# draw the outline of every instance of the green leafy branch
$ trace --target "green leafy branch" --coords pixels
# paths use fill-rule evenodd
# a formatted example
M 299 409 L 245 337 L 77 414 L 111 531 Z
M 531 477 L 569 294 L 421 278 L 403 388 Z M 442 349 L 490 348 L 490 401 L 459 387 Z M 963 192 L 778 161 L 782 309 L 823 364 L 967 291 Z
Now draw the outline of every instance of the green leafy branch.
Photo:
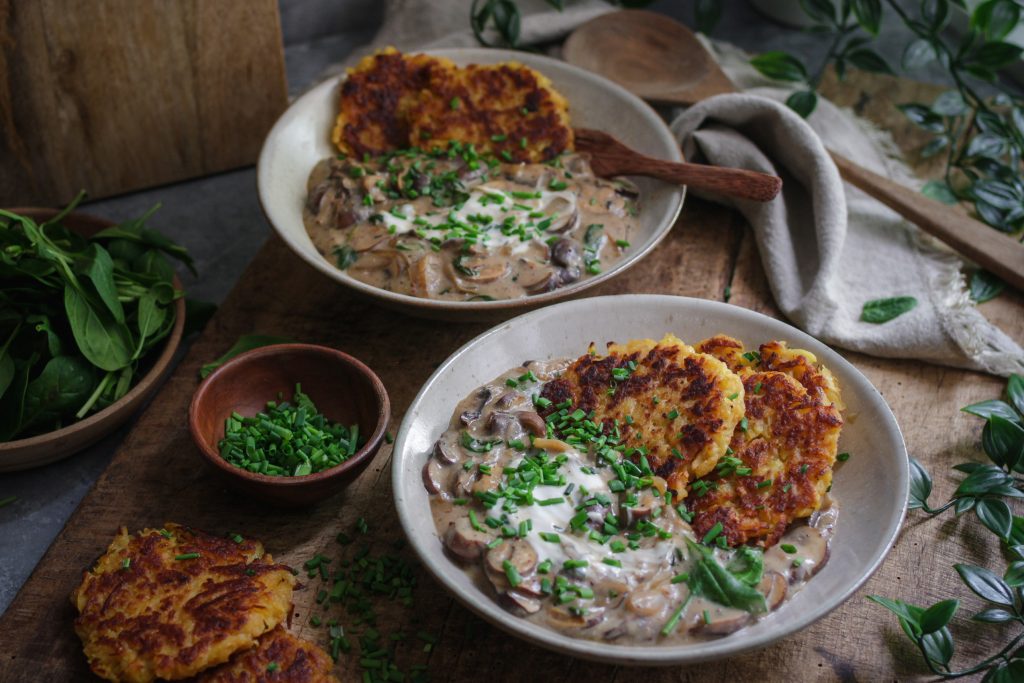
M 998 70 L 1019 60 L 1023 49 L 1004 40 L 1021 20 L 1022 9 L 1019 0 L 986 0 L 969 12 L 968 31 L 957 41 L 948 40 L 943 33 L 949 22 L 952 4 L 969 11 L 963 0 L 921 0 L 917 13 L 910 13 L 897 0 L 886 0 L 886 4 L 915 37 L 902 52 L 901 68 L 910 72 L 937 61 L 946 71 L 955 88 L 939 95 L 932 103 L 906 103 L 898 106 L 908 119 L 933 136 L 919 151 L 923 159 L 945 153 L 944 180 L 926 183 L 923 194 L 948 204 L 971 202 L 978 218 L 996 229 L 1012 234 L 1024 232 L 1024 183 L 1021 179 L 1024 154 L 1024 103 L 1005 88 L 989 99 L 977 93 L 976 81 L 983 81 L 998 87 Z M 751 64 L 769 78 L 800 84 L 801 88 L 788 97 L 787 104 L 804 118 L 814 111 L 817 103 L 816 92 L 828 65 L 833 64 L 838 79 L 844 80 L 849 65 L 870 72 L 894 74 L 888 63 L 867 45 L 881 32 L 884 9 L 880 0 L 801 0 L 801 8 L 816 23 L 808 30 L 832 37 L 825 59 L 813 73 L 797 57 L 782 51 L 767 52 L 752 59 Z M 989 293 L 999 285 L 990 274 L 975 275 L 971 290 Z
M 1006 500 L 1024 497 L 1024 479 L 1017 475 L 1024 473 L 1024 377 L 1013 375 L 1007 383 L 1005 400 L 990 400 L 963 407 L 963 411 L 985 419 L 981 444 L 990 463 L 969 462 L 956 465 L 954 469 L 967 474 L 949 501 L 935 508 L 928 505 L 933 486 L 931 477 L 920 463 L 911 458 L 911 476 L 908 508 L 919 510 L 936 517 L 952 507 L 958 516 L 972 510 L 983 526 L 999 538 L 1010 560 L 1002 576 L 988 568 L 958 563 L 953 567 L 968 589 L 987 603 L 986 608 L 972 615 L 971 620 L 979 623 L 1024 625 L 1024 517 L 1014 515 Z M 960 607 L 959 599 L 945 599 L 925 608 L 898 600 L 872 595 L 868 598 L 895 613 L 906 636 L 916 645 L 930 671 L 944 678 L 954 678 L 985 672 L 983 680 L 995 682 L 1024 680 L 1024 631 L 1018 631 L 1002 649 L 972 666 L 957 671 L 949 667 L 956 647 L 948 625 Z

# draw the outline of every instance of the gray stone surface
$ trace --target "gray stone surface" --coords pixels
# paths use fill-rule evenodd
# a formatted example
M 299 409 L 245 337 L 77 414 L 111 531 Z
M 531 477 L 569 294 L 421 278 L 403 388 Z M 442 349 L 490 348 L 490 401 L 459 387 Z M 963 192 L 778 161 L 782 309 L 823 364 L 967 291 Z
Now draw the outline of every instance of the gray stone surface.
M 183 275 L 187 291 L 196 298 L 220 303 L 270 232 L 256 198 L 255 171 L 251 168 L 87 204 L 83 209 L 117 220 L 135 216 L 159 201 L 163 205 L 151 223 L 189 248 L 197 262 L 199 278 Z M 0 475 L 0 499 L 17 495 L 17 501 L 0 509 L 0 614 L 5 609 L 63 525 L 106 466 L 131 424 L 101 443 L 62 462 L 23 473 Z M 383 15 L 383 0 L 280 0 L 290 94 L 301 92 L 330 64 L 338 62 L 355 47 L 371 39 Z M 725 14 L 714 36 L 736 43 L 752 53 L 781 48 L 801 56 L 815 70 L 828 49 L 823 37 L 799 32 L 767 21 L 745 2 L 728 0 Z M 887 27 L 879 41 L 882 54 L 896 64 L 909 34 L 900 27 Z M 675 0 L 660 0 L 651 7 L 692 25 L 692 3 Z M 941 72 L 933 71 L 914 75 L 925 80 L 938 78 Z

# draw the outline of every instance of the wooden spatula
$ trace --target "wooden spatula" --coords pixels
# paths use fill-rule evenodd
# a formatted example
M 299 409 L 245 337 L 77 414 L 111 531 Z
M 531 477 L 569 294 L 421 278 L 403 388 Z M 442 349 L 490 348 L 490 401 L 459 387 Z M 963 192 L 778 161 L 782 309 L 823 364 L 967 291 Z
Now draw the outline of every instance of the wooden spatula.
M 626 175 L 636 175 L 656 178 L 672 183 L 709 191 L 725 196 L 762 202 L 770 201 L 778 195 L 782 185 L 782 179 L 776 176 L 748 170 L 690 163 L 669 162 L 644 155 L 628 147 L 609 134 L 594 129 L 574 129 L 576 150 L 590 155 L 592 167 L 596 175 L 603 177 Z
M 578 28 L 566 41 L 562 55 L 569 62 L 600 74 L 618 83 L 640 97 L 658 102 L 689 105 L 716 94 L 736 92 L 735 87 L 688 28 L 664 15 L 642 10 L 623 10 L 602 15 Z M 880 201 L 965 256 L 994 273 L 1016 288 L 1024 290 L 1024 245 L 970 217 L 957 207 L 945 206 L 891 180 L 863 168 L 846 158 L 829 150 L 843 179 Z

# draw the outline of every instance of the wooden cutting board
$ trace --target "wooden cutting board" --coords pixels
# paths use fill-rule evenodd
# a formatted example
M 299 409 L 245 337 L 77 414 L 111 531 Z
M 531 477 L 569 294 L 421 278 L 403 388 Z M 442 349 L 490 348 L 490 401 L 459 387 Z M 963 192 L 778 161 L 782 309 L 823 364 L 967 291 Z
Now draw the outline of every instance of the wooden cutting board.
M 120 448 L 113 461 L 55 541 L 0 622 L 0 681 L 90 679 L 72 623 L 75 614 L 67 598 L 85 568 L 103 551 L 121 524 L 133 529 L 175 521 L 222 534 L 230 529 L 263 541 L 276 558 L 297 567 L 318 552 L 336 560 L 351 557 L 367 542 L 372 554 L 397 553 L 411 560 L 410 550 L 398 548 L 402 535 L 391 501 L 390 446 L 383 447 L 371 467 L 344 492 L 308 510 L 279 512 L 224 490 L 204 468 L 189 437 L 185 416 L 201 364 L 220 355 L 240 335 L 257 331 L 335 347 L 359 357 L 378 372 L 390 392 L 393 407 L 392 434 L 422 382 L 445 357 L 488 325 L 423 321 L 388 312 L 356 298 L 304 264 L 275 237 L 265 245 L 210 324 Z M 606 666 L 567 658 L 518 641 L 470 614 L 418 567 L 413 607 L 382 601 L 376 626 L 384 635 L 406 634 L 395 646 L 399 666 L 425 665 L 432 680 L 467 682 L 481 680 L 585 682 L 640 679 L 653 683 L 676 681 L 881 680 L 925 678 L 920 659 L 889 614 L 863 597 L 874 592 L 924 605 L 950 596 L 964 597 L 969 613 L 981 608 L 956 579 L 953 562 L 1002 563 L 992 535 L 980 530 L 973 516 L 930 521 L 912 512 L 889 557 L 864 589 L 820 622 L 768 648 L 726 660 L 685 667 L 642 670 Z M 777 316 L 751 234 L 737 213 L 690 199 L 677 225 L 659 248 L 640 265 L 594 294 L 666 293 L 722 300 L 728 286 L 733 303 Z M 878 388 L 895 411 L 910 450 L 934 475 L 936 500 L 945 500 L 955 487 L 950 465 L 979 455 L 980 421 L 959 412 L 961 405 L 998 396 L 1004 382 L 980 374 L 901 360 L 885 360 L 844 353 Z M 350 636 L 360 631 L 337 605 L 325 611 L 314 603 L 320 580 L 312 579 L 297 595 L 291 630 L 323 644 L 329 639 L 324 627 L 311 627 L 310 614 L 340 618 Z M 952 628 L 960 637 L 958 656 L 974 661 L 1002 646 L 999 627 L 976 627 L 959 615 Z M 1016 339 L 1024 338 L 1024 297 L 1006 293 L 982 309 Z M 338 662 L 342 680 L 359 679 L 358 648 Z M 421 630 L 439 637 L 430 653 L 414 635 Z M 362 537 L 352 529 L 360 516 L 369 521 L 370 533 Z M 339 531 L 356 536 L 357 542 L 345 547 L 334 542 Z M 872 501 L 850 501 L 847 515 Z M 855 85 L 867 97 L 872 90 Z
M 0 206 L 63 205 L 83 188 L 94 198 L 209 174 L 253 163 L 268 130 L 288 103 L 277 0 L 33 0 L 29 2 L 0 0 Z

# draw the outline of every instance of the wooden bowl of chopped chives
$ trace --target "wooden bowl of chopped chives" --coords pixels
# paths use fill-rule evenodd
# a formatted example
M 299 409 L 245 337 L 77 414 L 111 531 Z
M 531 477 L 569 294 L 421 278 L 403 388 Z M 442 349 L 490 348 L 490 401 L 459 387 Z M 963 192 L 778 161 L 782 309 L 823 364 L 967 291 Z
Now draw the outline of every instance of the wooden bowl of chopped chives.
M 362 362 L 334 348 L 305 344 L 282 344 L 259 348 L 237 356 L 210 374 L 200 385 L 193 398 L 189 413 L 190 430 L 200 454 L 231 487 L 243 494 L 284 508 L 310 505 L 337 493 L 369 465 L 382 443 L 390 416 L 390 401 L 380 378 Z

